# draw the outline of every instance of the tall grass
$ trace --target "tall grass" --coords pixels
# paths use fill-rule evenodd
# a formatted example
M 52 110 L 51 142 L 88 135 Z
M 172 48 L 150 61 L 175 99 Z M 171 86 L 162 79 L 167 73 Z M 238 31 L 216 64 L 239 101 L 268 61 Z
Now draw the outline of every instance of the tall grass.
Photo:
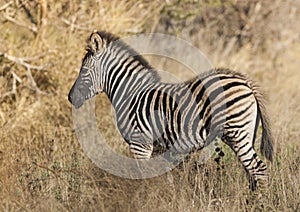
M 299 149 L 300 130 L 299 83 L 300 77 L 298 69 L 300 52 L 298 28 L 295 26 L 299 17 L 299 6 L 296 2 L 280 5 L 280 1 L 273 1 L 278 7 L 272 9 L 271 15 L 264 19 L 256 13 L 260 0 L 249 5 L 250 11 L 227 9 L 227 15 L 236 19 L 241 15 L 248 14 L 244 19 L 245 23 L 250 20 L 260 21 L 259 30 L 254 27 L 243 32 L 256 34 L 244 39 L 241 46 L 238 42 L 228 46 L 235 34 L 226 34 L 230 25 L 219 25 L 208 15 L 203 17 L 205 25 L 189 22 L 197 19 L 204 6 L 190 14 L 185 13 L 194 5 L 194 1 L 105 1 L 56 1 L 52 0 L 34 1 L 2 1 L 0 3 L 0 184 L 0 211 L 16 210 L 53 211 L 69 210 L 106 211 L 219 211 L 254 210 L 295 211 L 299 210 L 300 188 Z M 268 95 L 269 103 L 268 107 L 271 115 L 276 146 L 275 161 L 270 165 L 270 186 L 261 199 L 255 198 L 249 191 L 245 174 L 232 152 L 224 147 L 225 157 L 217 164 L 213 158 L 204 165 L 197 165 L 197 154 L 191 160 L 167 174 L 149 180 L 132 180 L 116 177 L 100 169 L 91 162 L 79 145 L 73 127 L 71 107 L 67 100 L 67 94 L 78 73 L 85 47 L 85 40 L 93 29 L 105 30 L 121 35 L 159 31 L 178 35 L 192 42 L 207 54 L 216 66 L 224 66 L 247 73 L 262 86 Z M 108 142 L 116 151 L 128 155 L 128 149 L 114 127 L 110 114 L 110 102 L 103 96 L 96 96 L 97 119 L 99 127 Z M 219 15 L 228 7 L 247 8 L 248 6 L 239 6 L 239 1 L 231 1 L 224 6 L 218 1 L 205 1 L 208 13 Z M 219 40 L 222 47 L 216 48 L 211 39 L 211 35 Z M 173 31 L 165 28 L 166 21 L 172 23 Z M 196 32 L 188 26 L 200 27 Z M 181 20 L 186 20 L 190 24 L 183 25 Z M 259 48 L 258 42 L 263 43 L 263 48 Z M 168 71 L 168 64 L 161 67 Z M 186 10 L 181 10 L 182 5 L 186 6 Z M 261 30 L 264 24 L 267 31 Z

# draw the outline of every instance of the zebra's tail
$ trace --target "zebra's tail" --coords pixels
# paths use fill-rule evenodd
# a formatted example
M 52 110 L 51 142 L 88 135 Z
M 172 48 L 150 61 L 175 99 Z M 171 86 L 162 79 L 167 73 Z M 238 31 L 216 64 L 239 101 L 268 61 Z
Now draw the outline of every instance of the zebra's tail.
M 265 101 L 264 96 L 260 89 L 255 83 L 251 82 L 251 87 L 252 89 L 257 102 L 258 108 L 258 112 L 261 120 L 262 126 L 262 139 L 260 147 L 261 152 L 268 160 L 272 161 L 273 159 L 273 150 L 274 152 L 273 145 L 273 137 L 271 132 L 270 123 L 270 122 L 265 105 Z

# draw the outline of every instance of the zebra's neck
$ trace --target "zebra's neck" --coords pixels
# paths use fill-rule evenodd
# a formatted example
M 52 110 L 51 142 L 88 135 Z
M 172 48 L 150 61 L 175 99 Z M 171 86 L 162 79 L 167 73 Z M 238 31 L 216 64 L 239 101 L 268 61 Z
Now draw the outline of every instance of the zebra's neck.
M 145 59 L 137 55 L 137 53 L 132 50 L 128 51 L 129 50 L 122 48 L 124 49 L 119 50 L 118 54 L 114 54 L 114 52 L 109 52 L 110 55 L 107 55 L 106 62 L 103 63 L 101 69 L 107 71 L 103 71 L 102 79 L 104 80 L 103 84 L 104 90 L 116 111 L 120 108 L 122 104 L 129 101 L 136 95 L 140 92 L 152 85 L 158 83 L 160 79 L 157 72 L 152 69 Z

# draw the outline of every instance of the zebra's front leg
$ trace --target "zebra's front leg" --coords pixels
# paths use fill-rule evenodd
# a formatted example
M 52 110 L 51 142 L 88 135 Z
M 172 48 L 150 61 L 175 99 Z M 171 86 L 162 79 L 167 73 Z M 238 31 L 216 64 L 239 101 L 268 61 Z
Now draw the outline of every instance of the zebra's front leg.
M 149 159 L 151 157 L 153 150 L 153 145 L 152 141 L 144 142 L 146 141 L 131 141 L 129 145 L 130 151 L 135 159 Z
M 152 143 L 148 142 L 147 143 L 143 142 L 137 142 L 131 141 L 129 145 L 130 151 L 133 157 L 135 158 L 137 175 L 138 176 L 137 179 L 143 179 L 147 178 L 148 174 L 149 174 L 149 170 L 147 169 L 147 165 L 145 164 L 146 160 L 150 159 L 151 155 L 152 155 L 153 147 Z

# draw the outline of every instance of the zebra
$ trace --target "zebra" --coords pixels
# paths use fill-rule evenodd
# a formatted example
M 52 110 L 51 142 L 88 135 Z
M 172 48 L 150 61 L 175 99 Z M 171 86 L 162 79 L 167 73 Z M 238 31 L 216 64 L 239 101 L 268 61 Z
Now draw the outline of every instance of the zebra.
M 134 158 L 139 159 L 148 159 L 171 148 L 176 151 L 185 153 L 195 149 L 200 150 L 218 137 L 233 150 L 246 171 L 252 192 L 258 188 L 265 188 L 268 182 L 268 168 L 255 151 L 254 144 L 259 123 L 262 125 L 262 138 L 260 149 L 263 156 L 271 162 L 273 157 L 273 139 L 271 131 L 269 118 L 266 110 L 264 97 L 258 85 L 243 74 L 228 69 L 216 68 L 199 75 L 187 81 L 179 83 L 168 83 L 162 82 L 157 71 L 138 53 L 115 35 L 104 31 L 94 31 L 87 40 L 86 53 L 82 61 L 82 65 L 79 74 L 68 95 L 68 99 L 76 109 L 80 108 L 87 100 L 100 93 L 105 93 L 115 110 L 117 126 L 122 136 L 127 143 Z

